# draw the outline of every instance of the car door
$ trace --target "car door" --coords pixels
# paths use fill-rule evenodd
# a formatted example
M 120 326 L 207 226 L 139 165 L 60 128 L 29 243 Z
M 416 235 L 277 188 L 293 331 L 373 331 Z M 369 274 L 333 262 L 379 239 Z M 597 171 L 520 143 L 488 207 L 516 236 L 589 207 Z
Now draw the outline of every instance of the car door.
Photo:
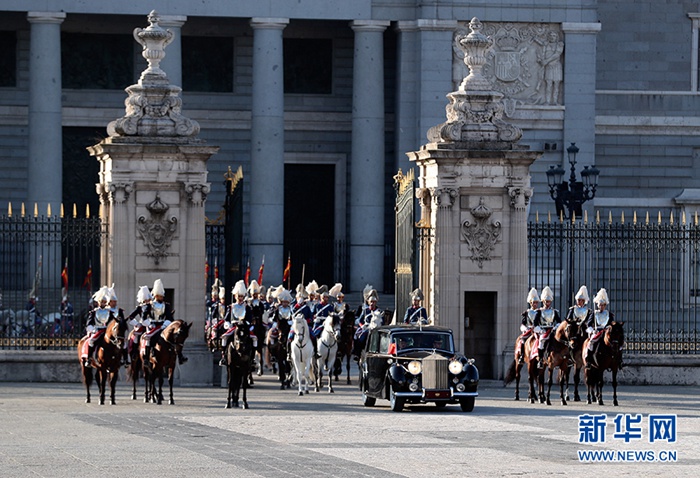
M 383 389 L 387 370 L 389 366 L 388 361 L 389 357 L 388 352 L 388 348 L 390 341 L 390 337 L 388 331 L 384 330 L 373 330 L 368 340 L 366 360 L 367 374 L 367 393 L 378 398 L 383 398 Z

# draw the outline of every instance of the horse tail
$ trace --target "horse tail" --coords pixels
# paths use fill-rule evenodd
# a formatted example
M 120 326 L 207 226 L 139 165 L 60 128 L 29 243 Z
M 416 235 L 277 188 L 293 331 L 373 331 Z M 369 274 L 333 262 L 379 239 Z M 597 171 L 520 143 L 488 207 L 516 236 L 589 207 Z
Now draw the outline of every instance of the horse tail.
M 504 378 L 504 386 L 506 386 L 511 383 L 515 379 L 516 373 L 516 364 L 515 360 L 513 360 L 510 365 L 506 374 Z

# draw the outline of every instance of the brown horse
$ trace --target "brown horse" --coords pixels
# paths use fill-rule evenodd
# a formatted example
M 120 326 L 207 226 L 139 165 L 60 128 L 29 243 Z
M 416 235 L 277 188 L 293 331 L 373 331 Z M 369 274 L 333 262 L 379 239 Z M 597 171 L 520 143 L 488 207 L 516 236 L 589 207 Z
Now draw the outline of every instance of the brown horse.
M 93 380 L 93 367 L 95 371 L 95 377 L 99 392 L 99 404 L 104 405 L 107 379 L 109 378 L 110 392 L 110 404 L 115 405 L 115 390 L 121 364 L 122 349 L 128 327 L 124 319 L 112 318 L 107 325 L 103 337 L 97 340 L 95 347 L 95 358 L 90 358 L 92 367 L 85 367 L 81 355 L 84 344 L 88 337 L 83 337 L 79 342 L 77 348 L 83 380 L 86 388 L 86 403 L 91 403 L 90 387 Z
M 530 336 L 525 339 L 525 353 L 521 362 L 521 344 L 522 336 L 518 337 L 515 342 L 514 353 L 514 358 L 508 370 L 504 379 L 505 385 L 507 385 L 516 379 L 515 400 L 520 400 L 519 387 L 523 365 L 527 362 L 527 366 L 529 381 L 528 402 L 535 403 L 536 392 L 535 389 L 535 380 L 541 381 L 541 377 L 543 377 L 543 371 L 538 369 L 537 364 L 537 358 L 532 355 L 533 348 L 536 347 L 536 338 L 533 332 Z M 544 395 L 539 395 L 540 401 L 544 402 Z
M 544 362 L 548 371 L 547 386 L 547 391 L 545 400 L 547 405 L 551 405 L 550 397 L 553 380 L 553 373 L 555 368 L 559 368 L 558 379 L 560 387 L 560 397 L 562 405 L 567 405 L 565 394 L 565 388 L 568 389 L 569 366 L 570 354 L 570 341 L 573 335 L 577 333 L 578 327 L 576 323 L 564 321 L 558 325 L 549 341 L 548 350 Z M 540 387 L 544 388 L 544 381 L 540 381 Z
M 137 395 L 137 383 L 139 378 L 143 373 L 143 366 L 139 349 L 140 342 L 136 340 L 137 336 L 135 333 L 144 334 L 146 327 L 138 323 L 130 332 L 128 336 L 128 342 L 130 345 L 128 351 L 130 359 L 130 364 L 127 369 L 127 381 L 131 382 L 132 386 L 132 394 L 131 399 L 136 401 Z
M 596 399 L 599 405 L 603 405 L 602 392 L 604 381 L 603 375 L 605 370 L 610 370 L 612 374 L 613 400 L 613 405 L 618 407 L 617 390 L 617 373 L 620 367 L 621 361 L 621 350 L 624 344 L 624 337 L 623 322 L 618 322 L 614 321 L 606 327 L 602 339 L 594 346 L 593 357 L 589 367 L 587 366 L 584 373 L 585 382 L 587 386 L 587 403 L 591 404 L 593 399 Z M 583 350 L 586 350 L 590 339 L 587 339 L 583 345 Z
M 570 369 L 573 368 L 574 372 L 573 380 L 574 384 L 574 401 L 576 402 L 581 401 L 579 393 L 579 384 L 581 381 L 581 371 L 583 367 L 583 343 L 585 339 L 584 334 L 585 323 L 570 321 L 567 327 L 566 335 L 569 343 L 570 357 Z M 568 381 L 567 386 L 566 399 L 569 400 L 568 385 Z
M 173 380 L 175 367 L 178 355 L 182 350 L 192 324 L 176 319 L 161 332 L 155 345 L 152 346 L 150 361 L 144 361 L 144 351 L 141 352 L 145 383 L 145 395 L 144 402 L 162 404 L 163 398 L 162 389 L 165 373 L 167 373 L 169 385 L 169 404 L 174 404 L 173 393 Z
M 238 408 L 239 404 L 240 390 L 243 389 L 243 408 L 248 410 L 247 393 L 249 386 L 247 379 L 252 368 L 252 363 L 254 358 L 255 350 L 248 328 L 243 326 L 237 326 L 232 338 L 228 345 L 226 352 L 227 356 L 227 367 L 228 375 L 227 379 L 228 389 L 228 394 L 225 408 L 228 409 L 232 407 Z
M 344 359 L 346 363 L 346 372 L 347 374 L 346 383 L 351 384 L 350 372 L 353 349 L 353 339 L 355 332 L 355 315 L 353 311 L 347 310 L 341 316 L 341 332 L 338 344 L 338 349 L 333 371 L 336 382 L 342 373 L 342 364 Z

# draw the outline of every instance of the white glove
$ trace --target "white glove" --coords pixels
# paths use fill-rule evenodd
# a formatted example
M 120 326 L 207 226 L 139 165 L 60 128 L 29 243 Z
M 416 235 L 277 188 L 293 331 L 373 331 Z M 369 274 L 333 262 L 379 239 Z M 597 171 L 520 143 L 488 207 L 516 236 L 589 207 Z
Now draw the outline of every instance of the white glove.
M 595 330 L 591 327 L 588 327 L 586 331 L 590 336 L 594 331 Z
M 144 326 L 149 327 L 151 325 L 151 321 L 149 317 L 148 319 L 144 320 L 143 323 Z
M 541 327 L 537 326 L 534 329 L 535 332 L 539 334 L 543 332 L 543 329 Z
M 231 327 L 231 323 L 229 321 L 225 321 L 223 327 L 226 331 L 227 330 Z
M 93 333 L 95 329 L 95 327 L 91 325 L 88 325 L 86 329 L 89 334 Z
M 252 337 L 253 347 L 256 348 L 257 348 L 257 337 L 255 336 Z
M 164 327 L 165 327 L 169 326 L 172 322 L 169 320 L 165 320 L 163 326 Z
M 525 325 L 521 325 L 520 328 L 521 332 L 524 333 L 527 331 L 527 327 Z

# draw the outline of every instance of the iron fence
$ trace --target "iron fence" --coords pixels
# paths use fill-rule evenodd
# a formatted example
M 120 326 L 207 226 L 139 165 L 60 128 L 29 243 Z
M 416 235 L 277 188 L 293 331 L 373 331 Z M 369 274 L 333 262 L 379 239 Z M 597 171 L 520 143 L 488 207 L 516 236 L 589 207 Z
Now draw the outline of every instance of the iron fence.
M 539 291 L 548 284 L 555 293 L 555 306 L 564 314 L 573 303 L 573 295 L 581 285 L 587 285 L 592 300 L 599 288 L 606 288 L 610 298 L 609 308 L 618 320 L 624 322 L 626 347 L 626 352 L 645 354 L 700 354 L 698 327 L 698 304 L 700 300 L 700 227 L 697 223 L 673 222 L 672 218 L 668 223 L 646 221 L 618 222 L 573 222 L 567 221 L 530 223 L 528 229 L 530 287 L 536 287 Z M 523 304 L 527 289 L 523 287 Z
M 96 284 L 100 274 L 100 250 L 108 232 L 99 217 L 16 216 L 9 215 L 0 217 L 0 349 L 67 349 L 75 347 L 84 332 L 89 300 L 93 291 L 93 277 Z

